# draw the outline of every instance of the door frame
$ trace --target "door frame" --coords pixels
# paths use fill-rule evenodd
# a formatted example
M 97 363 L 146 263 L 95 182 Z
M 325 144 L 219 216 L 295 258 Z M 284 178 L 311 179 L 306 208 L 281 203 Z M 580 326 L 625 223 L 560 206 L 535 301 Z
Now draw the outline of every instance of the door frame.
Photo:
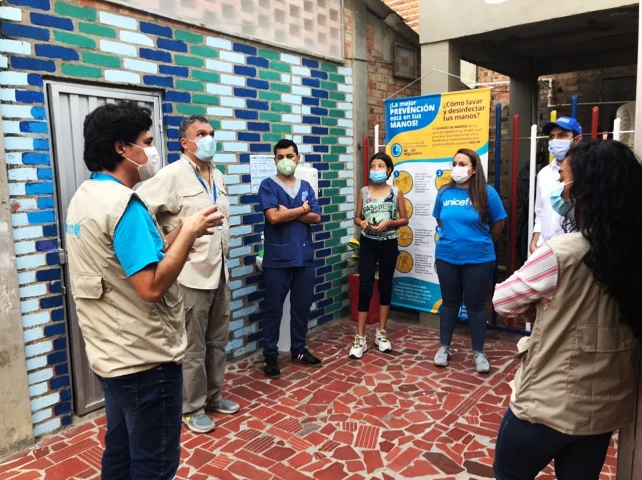
M 65 239 L 65 212 L 62 205 L 64 196 L 61 192 L 66 190 L 74 180 L 60 175 L 60 164 L 58 160 L 65 152 L 59 154 L 56 139 L 58 128 L 64 130 L 65 126 L 56 126 L 56 119 L 61 117 L 59 94 L 72 94 L 92 96 L 102 96 L 111 99 L 153 103 L 152 117 L 155 124 L 154 139 L 164 167 L 166 163 L 165 147 L 166 143 L 163 126 L 162 91 L 147 91 L 123 89 L 100 85 L 91 85 L 52 80 L 44 80 L 45 101 L 49 131 L 54 204 L 58 233 L 57 237 L 62 275 L 61 280 L 64 298 L 63 309 L 68 333 L 67 344 L 68 359 L 71 363 L 70 374 L 72 382 L 72 402 L 75 414 L 83 416 L 104 406 L 104 399 L 88 404 L 80 399 L 85 399 L 85 387 L 81 379 L 76 378 L 76 372 L 81 370 L 85 357 L 74 353 L 84 350 L 84 344 L 75 314 L 75 308 L 69 285 L 69 275 Z

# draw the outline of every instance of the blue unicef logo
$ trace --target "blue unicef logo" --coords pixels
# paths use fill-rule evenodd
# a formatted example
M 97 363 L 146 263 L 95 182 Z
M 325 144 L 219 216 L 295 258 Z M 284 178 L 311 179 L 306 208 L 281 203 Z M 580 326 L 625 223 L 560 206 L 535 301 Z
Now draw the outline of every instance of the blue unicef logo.
M 397 178 L 400 176 L 400 172 L 399 171 L 395 171 L 393 175 L 396 179 Z
M 399 144 L 397 143 L 392 146 L 391 151 L 393 157 L 400 157 L 403 152 L 402 146 Z
M 444 173 L 442 169 L 436 171 L 436 175 L 438 178 L 443 176 Z

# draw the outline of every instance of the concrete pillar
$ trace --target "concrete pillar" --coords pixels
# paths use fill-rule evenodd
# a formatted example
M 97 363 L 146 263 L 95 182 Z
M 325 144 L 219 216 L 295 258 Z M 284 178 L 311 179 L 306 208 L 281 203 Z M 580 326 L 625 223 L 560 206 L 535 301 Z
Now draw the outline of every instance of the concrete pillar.
M 536 74 L 520 78 L 510 77 L 510 136 L 512 136 L 513 122 L 513 115 L 519 114 L 520 120 L 519 137 L 530 137 L 530 127 L 537 121 L 537 109 L 538 79 Z M 530 141 L 521 141 L 519 148 L 519 163 L 520 167 L 529 162 L 529 157 Z M 507 148 L 513 148 L 509 144 Z
M 353 85 L 357 86 L 353 92 L 353 105 L 354 139 L 355 147 L 354 152 L 354 181 L 355 195 L 361 185 L 363 176 L 363 150 L 357 147 L 362 146 L 362 140 L 365 135 L 372 139 L 372 132 L 368 132 L 369 124 L 369 113 L 368 88 L 359 88 L 359 86 L 368 86 L 368 71 L 367 66 L 368 54 L 367 45 L 368 11 L 366 5 L 360 0 L 346 0 L 345 7 L 353 12 L 353 33 L 350 41 L 352 47 L 347 59 L 348 64 L 352 66 L 353 74 Z
M 0 330 L 0 378 L 2 382 L 0 389 L 0 448 L 0 457 L 33 443 L 34 439 L 30 407 L 19 290 L 8 189 L 7 165 L 5 161 L 2 122 L 0 122 L 0 316 L 2 323 Z
M 422 79 L 421 90 L 423 95 L 447 92 L 452 91 L 457 91 L 461 89 L 461 81 L 459 77 L 461 74 L 461 60 L 460 49 L 456 43 L 448 41 L 429 44 L 423 44 L 421 47 L 421 53 Z M 420 312 L 419 322 L 421 326 L 435 329 L 439 329 L 439 316 L 435 314 L 424 312 Z
M 422 79 L 421 90 L 423 95 L 452 91 L 456 91 L 460 90 L 461 81 L 459 78 L 461 70 L 461 58 L 459 46 L 455 43 L 451 41 L 445 41 L 431 44 L 423 44 L 421 47 L 421 69 Z M 450 75 L 443 73 L 447 71 Z
M 619 434 L 617 480 L 642 480 L 642 352 L 639 346 L 636 358 L 638 385 L 636 408 L 631 424 L 620 430 Z M 640 3 L 639 10 L 638 45 L 638 62 L 637 79 L 634 148 L 638 156 L 642 156 L 642 35 L 642 3 Z

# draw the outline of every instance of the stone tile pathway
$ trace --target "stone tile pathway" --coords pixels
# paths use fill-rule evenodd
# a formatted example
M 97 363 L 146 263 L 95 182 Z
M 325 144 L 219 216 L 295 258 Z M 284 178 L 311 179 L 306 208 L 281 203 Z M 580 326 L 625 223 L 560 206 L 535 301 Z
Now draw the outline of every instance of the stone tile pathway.
M 470 343 L 465 329 L 457 332 L 453 346 L 453 359 L 449 369 L 438 369 L 430 362 L 439 344 L 438 332 L 401 322 L 391 324 L 388 332 L 396 352 L 389 354 L 370 351 L 361 362 L 349 360 L 346 355 L 354 332 L 354 324 L 348 321 L 338 321 L 313 330 L 310 337 L 310 349 L 324 359 L 324 367 L 316 369 L 291 364 L 289 355 L 281 355 L 282 378 L 268 382 L 262 375 L 260 357 L 254 356 L 229 366 L 226 387 L 228 396 L 241 404 L 242 410 L 234 416 L 216 415 L 217 430 L 207 435 L 196 435 L 184 430 L 182 460 L 177 479 L 322 480 L 404 479 L 477 480 L 493 478 L 492 466 L 496 433 L 508 401 L 510 389 L 508 384 L 518 364 L 514 357 L 516 336 L 489 332 L 487 350 L 493 369 L 489 375 L 481 376 L 474 372 L 469 353 Z M 43 440 L 33 449 L 13 456 L 0 465 L 0 479 L 98 479 L 106 417 L 100 417 Z M 615 480 L 616 442 L 614 438 L 601 479 Z M 555 479 L 550 468 L 538 478 L 548 480 Z

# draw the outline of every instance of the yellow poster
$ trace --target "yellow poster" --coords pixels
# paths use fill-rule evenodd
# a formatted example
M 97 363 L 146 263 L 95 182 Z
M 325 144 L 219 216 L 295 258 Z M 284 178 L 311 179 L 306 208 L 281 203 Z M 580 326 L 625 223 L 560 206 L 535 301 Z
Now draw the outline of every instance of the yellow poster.
M 490 110 L 490 89 L 479 89 L 391 100 L 386 101 L 386 134 L 387 152 L 392 158 L 395 165 L 394 182 L 404 193 L 410 219 L 408 228 L 401 232 L 399 239 L 400 251 L 394 283 L 393 304 L 410 308 L 437 313 L 441 304 L 441 294 L 435 268 L 436 220 L 431 216 L 438 189 L 450 182 L 450 170 L 454 154 L 461 148 L 473 149 L 480 155 L 485 172 L 487 171 Z

